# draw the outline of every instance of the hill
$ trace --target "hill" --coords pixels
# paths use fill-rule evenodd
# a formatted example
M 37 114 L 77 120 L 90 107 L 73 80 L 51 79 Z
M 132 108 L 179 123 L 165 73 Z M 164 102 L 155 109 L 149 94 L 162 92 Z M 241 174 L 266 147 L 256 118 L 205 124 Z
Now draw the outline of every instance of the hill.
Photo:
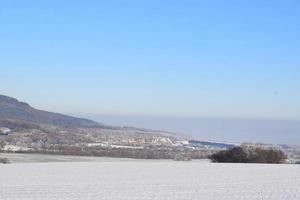
M 65 127 L 98 127 L 101 125 L 91 120 L 83 119 L 72 117 L 65 115 L 39 110 L 32 107 L 28 104 L 23 102 L 18 101 L 17 99 L 2 95 L 0 95 L 0 120 L 5 120 L 9 119 L 17 121 L 21 121 L 31 123 L 36 123 L 41 124 L 58 126 Z

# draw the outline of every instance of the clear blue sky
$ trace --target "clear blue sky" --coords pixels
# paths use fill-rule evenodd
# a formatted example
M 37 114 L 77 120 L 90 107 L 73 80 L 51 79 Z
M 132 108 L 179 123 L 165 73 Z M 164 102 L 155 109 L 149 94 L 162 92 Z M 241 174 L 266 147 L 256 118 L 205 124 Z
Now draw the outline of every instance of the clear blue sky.
M 102 114 L 185 117 L 207 117 L 300 119 L 300 2 L 295 0 L 213 1 L 190 0 L 172 1 L 141 0 L 135 1 L 67 1 L 60 0 L 38 1 L 11 1 L 0 1 L 0 66 L 1 70 L 0 93 L 16 97 L 30 103 L 39 108 L 55 111 L 88 115 Z

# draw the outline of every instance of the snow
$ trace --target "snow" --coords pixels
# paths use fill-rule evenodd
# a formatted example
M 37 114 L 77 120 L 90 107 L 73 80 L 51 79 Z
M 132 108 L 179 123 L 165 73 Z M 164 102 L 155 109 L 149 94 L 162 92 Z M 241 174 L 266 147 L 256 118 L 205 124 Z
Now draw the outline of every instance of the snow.
M 115 148 L 122 149 L 120 148 L 129 149 L 144 149 L 144 147 L 140 146 L 133 146 L 119 145 L 110 145 L 110 147 Z
M 300 199 L 300 165 L 269 165 L 247 164 L 224 164 L 208 163 L 200 161 L 184 162 L 148 160 L 106 159 L 102 158 L 95 162 L 65 162 L 43 163 L 27 163 L 4 165 L 0 165 L 0 200 L 7 200 L 93 200 L 187 200 L 296 200 Z
M 25 147 L 14 145 L 5 145 L 3 149 L 5 151 L 10 151 L 14 152 L 19 151 L 28 151 L 33 149 Z
M 110 145 L 103 143 L 88 143 L 87 146 L 90 147 L 97 147 L 98 146 L 107 147 Z
M 120 149 L 122 148 L 127 149 L 144 149 L 144 147 L 140 146 L 136 146 L 120 145 L 106 144 L 104 143 L 88 143 L 87 146 L 90 147 L 95 147 L 99 146 L 104 147 L 108 147 Z
M 11 132 L 12 131 L 8 128 L 4 127 L 0 127 L 0 133 L 5 134 L 7 134 Z

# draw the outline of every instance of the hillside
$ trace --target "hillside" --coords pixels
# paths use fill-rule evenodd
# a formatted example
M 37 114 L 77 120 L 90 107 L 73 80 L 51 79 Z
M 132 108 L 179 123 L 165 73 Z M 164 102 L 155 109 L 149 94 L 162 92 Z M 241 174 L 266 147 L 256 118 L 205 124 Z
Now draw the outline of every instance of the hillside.
M 60 114 L 39 110 L 32 107 L 28 104 L 23 102 L 18 101 L 17 99 L 2 95 L 0 95 L 0 120 L 5 120 L 10 119 L 16 121 L 22 121 L 24 122 L 41 124 L 58 126 L 65 127 L 97 127 L 101 125 L 91 120 L 81 119 Z

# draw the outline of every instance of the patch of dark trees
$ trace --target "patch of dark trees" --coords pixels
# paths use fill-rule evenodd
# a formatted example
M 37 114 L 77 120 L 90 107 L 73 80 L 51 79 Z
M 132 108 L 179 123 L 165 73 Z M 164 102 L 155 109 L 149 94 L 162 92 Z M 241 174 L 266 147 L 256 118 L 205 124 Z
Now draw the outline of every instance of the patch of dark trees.
M 6 158 L 0 158 L 0 164 L 9 164 L 11 162 Z
M 210 156 L 211 161 L 213 162 L 226 163 L 263 163 L 278 164 L 283 163 L 286 161 L 287 157 L 283 151 L 278 149 L 267 149 L 259 147 L 235 147 L 228 150 L 226 150 L 220 151 Z

